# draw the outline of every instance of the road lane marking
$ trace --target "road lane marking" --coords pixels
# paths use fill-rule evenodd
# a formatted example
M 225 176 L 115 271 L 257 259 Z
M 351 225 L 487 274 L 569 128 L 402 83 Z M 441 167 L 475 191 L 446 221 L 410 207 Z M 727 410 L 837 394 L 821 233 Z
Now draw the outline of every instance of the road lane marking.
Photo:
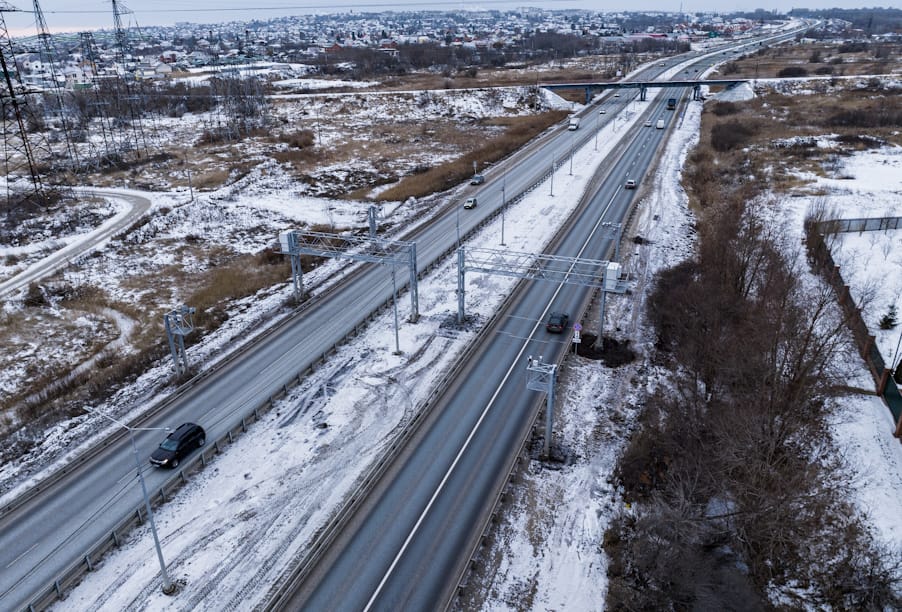
M 25 556 L 29 553 L 35 548 L 36 548 L 39 542 L 35 542 L 31 547 L 22 553 L 8 564 L 4 569 L 8 569 L 14 565 Z
M 528 340 L 523 345 L 474 426 L 435 491 L 386 572 L 364 608 L 364 612 L 369 612 L 372 608 L 385 585 L 428 514 L 475 435 L 515 368 L 519 365 L 521 359 L 529 344 Z M 621 189 L 618 185 L 613 195 L 605 207 L 592 230 L 577 254 L 575 259 L 579 259 L 591 241 Z M 564 282 L 558 286 L 540 318 L 536 322 L 529 336 L 530 340 L 549 311 L 553 302 L 563 288 Z M 568 271 L 568 275 L 575 265 L 575 261 Z

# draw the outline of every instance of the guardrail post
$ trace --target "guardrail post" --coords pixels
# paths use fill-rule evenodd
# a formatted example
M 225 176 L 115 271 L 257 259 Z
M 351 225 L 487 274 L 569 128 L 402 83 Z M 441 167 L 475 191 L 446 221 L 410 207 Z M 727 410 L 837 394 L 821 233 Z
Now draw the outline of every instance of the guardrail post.
M 56 591 L 57 595 L 59 599 L 62 599 L 62 590 L 58 579 L 54 579 L 54 587 Z
M 136 511 L 138 524 L 140 524 L 144 521 L 143 520 L 140 509 L 139 507 Z
M 87 553 L 84 557 L 84 561 L 88 569 L 88 571 L 93 571 L 93 566 L 91 562 L 88 554 Z

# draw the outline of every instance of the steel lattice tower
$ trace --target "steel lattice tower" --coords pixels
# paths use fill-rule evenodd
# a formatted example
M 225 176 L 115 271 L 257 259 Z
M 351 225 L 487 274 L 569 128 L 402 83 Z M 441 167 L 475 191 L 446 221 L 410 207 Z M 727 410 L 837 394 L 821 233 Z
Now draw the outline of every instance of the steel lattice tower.
M 114 22 L 117 60 L 122 67 L 123 73 L 118 81 L 122 88 L 124 95 L 119 96 L 126 102 L 131 121 L 130 121 L 134 138 L 134 149 L 139 158 L 141 148 L 147 153 L 147 145 L 143 127 L 144 103 L 135 95 L 129 82 L 135 75 L 129 75 L 126 69 L 126 58 L 130 56 L 130 46 L 127 32 L 122 23 L 122 14 L 131 14 L 131 10 L 122 3 L 115 0 L 111 0 Z M 142 102 L 137 109 L 137 102 Z
M 38 0 L 33 0 L 33 4 L 37 30 L 37 35 L 41 45 L 42 55 L 42 61 L 46 61 L 51 76 L 52 88 L 60 117 L 66 149 L 73 166 L 77 169 L 80 165 L 77 149 L 72 139 L 67 112 L 63 102 L 63 96 L 57 76 L 54 62 L 55 58 L 55 51 L 51 36 Z
M 24 96 L 25 88 L 21 81 L 15 58 L 15 54 L 3 13 L 8 12 L 18 12 L 19 10 L 4 1 L 0 0 L 0 59 L 6 91 L 0 94 L 0 105 L 2 112 L 5 160 L 8 190 L 10 177 L 27 165 L 34 193 L 39 198 L 43 198 L 43 185 L 37 169 L 28 130 L 26 129 L 25 118 L 27 114 L 27 102 Z

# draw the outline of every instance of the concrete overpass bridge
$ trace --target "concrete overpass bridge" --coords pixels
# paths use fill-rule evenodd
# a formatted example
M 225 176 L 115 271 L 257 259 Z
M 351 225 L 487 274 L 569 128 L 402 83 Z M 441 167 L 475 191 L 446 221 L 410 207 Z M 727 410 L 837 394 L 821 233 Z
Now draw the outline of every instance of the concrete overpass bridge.
M 579 89 L 584 88 L 586 105 L 590 102 L 595 92 L 601 90 L 639 89 L 641 102 L 647 99 L 647 89 L 652 88 L 692 88 L 692 100 L 699 100 L 701 96 L 701 85 L 733 87 L 741 83 L 749 82 L 749 79 L 732 79 L 692 80 L 664 81 L 631 81 L 609 82 L 582 82 L 560 83 L 539 83 L 539 86 L 550 90 Z

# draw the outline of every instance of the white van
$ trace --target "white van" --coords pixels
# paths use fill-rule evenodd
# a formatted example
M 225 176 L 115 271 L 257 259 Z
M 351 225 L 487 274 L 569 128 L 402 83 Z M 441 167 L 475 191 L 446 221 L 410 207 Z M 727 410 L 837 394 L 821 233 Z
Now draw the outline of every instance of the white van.
M 658 120 L 656 124 L 656 129 L 664 129 L 665 125 L 664 120 Z

